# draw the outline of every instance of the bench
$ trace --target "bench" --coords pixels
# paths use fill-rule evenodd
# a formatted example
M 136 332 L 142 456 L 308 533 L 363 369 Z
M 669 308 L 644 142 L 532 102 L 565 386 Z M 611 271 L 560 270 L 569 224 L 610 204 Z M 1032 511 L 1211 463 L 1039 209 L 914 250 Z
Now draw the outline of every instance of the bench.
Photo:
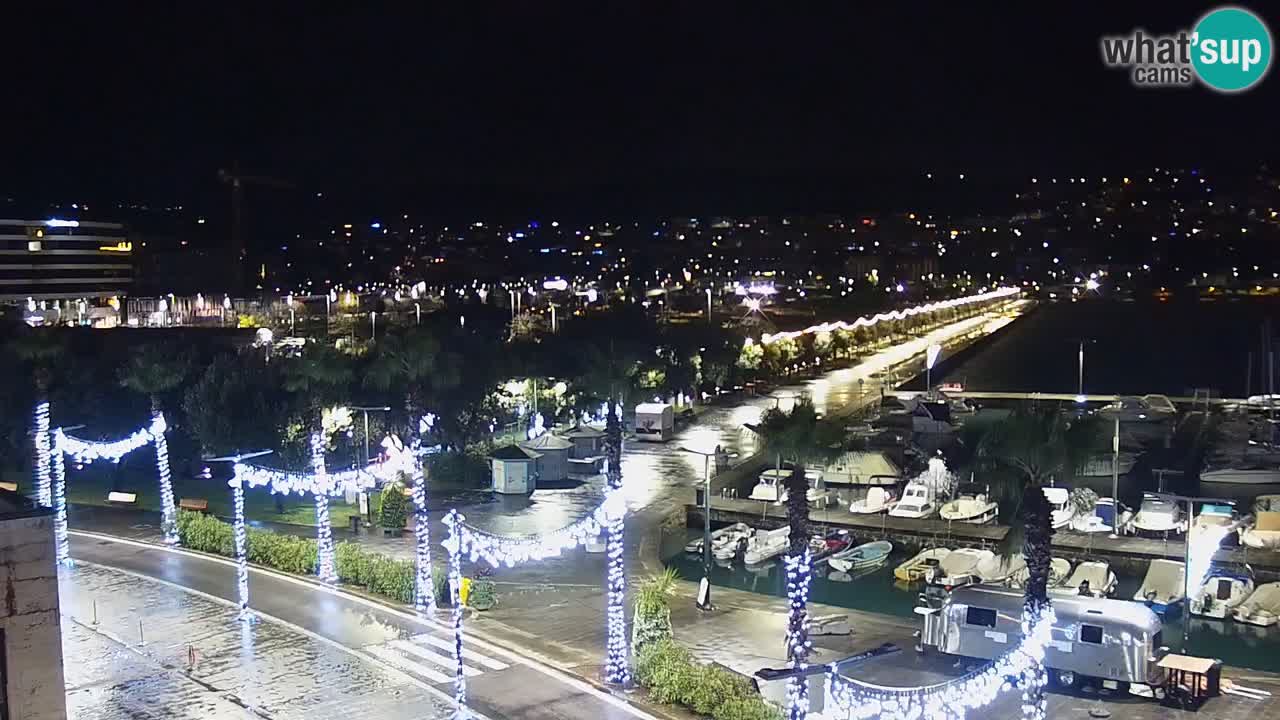
M 2 489 L 11 492 L 18 492 L 18 486 L 16 482 L 0 482 L 0 489 Z
M 126 492 L 110 491 L 107 497 L 107 502 L 114 504 L 136 504 L 136 493 L 130 492 Z
M 182 498 L 179 502 L 179 509 L 200 512 L 204 512 L 208 510 L 208 500 L 203 498 Z
M 849 635 L 850 629 L 848 615 L 840 614 L 813 617 L 810 622 L 811 626 L 810 629 L 810 635 Z

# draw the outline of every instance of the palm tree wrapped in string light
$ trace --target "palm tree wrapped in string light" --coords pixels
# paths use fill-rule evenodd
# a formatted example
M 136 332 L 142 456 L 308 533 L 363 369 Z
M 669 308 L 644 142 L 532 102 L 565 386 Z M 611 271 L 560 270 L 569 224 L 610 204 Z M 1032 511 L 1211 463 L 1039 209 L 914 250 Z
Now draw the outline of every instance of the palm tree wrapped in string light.
M 130 356 L 128 361 L 118 372 L 121 385 L 140 394 L 146 395 L 150 401 L 153 424 L 163 416 L 163 397 L 181 386 L 194 367 L 192 355 L 169 345 L 148 344 Z M 160 484 L 162 527 L 166 541 L 172 544 L 177 542 L 177 519 L 168 460 L 168 447 L 165 435 L 162 431 L 154 439 Z

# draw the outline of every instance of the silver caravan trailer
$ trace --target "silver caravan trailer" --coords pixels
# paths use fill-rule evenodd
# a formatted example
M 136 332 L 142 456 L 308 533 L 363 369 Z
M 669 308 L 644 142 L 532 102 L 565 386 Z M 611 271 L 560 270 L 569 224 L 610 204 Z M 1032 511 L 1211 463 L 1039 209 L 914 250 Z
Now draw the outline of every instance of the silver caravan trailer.
M 1045 660 L 1051 682 L 1060 687 L 1073 689 L 1089 678 L 1115 682 L 1124 691 L 1130 682 L 1157 686 L 1164 677 L 1156 662 L 1168 651 L 1161 647 L 1161 621 L 1148 607 L 1134 602 L 1069 595 L 1051 595 L 1055 621 Z M 921 645 L 952 655 L 988 659 L 1004 654 L 1021 641 L 1021 620 L 1024 598 L 1022 593 L 992 586 L 977 585 L 955 589 L 940 608 L 917 607 L 916 612 L 924 616 Z

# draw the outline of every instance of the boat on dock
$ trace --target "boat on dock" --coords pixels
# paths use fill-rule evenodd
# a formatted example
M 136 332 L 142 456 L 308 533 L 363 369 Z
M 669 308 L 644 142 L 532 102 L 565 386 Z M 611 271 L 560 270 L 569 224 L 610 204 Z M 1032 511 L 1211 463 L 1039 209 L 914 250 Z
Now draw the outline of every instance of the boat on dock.
M 826 560 L 832 555 L 847 549 L 851 544 L 847 530 L 838 530 L 824 535 L 814 535 L 810 541 L 810 548 L 811 562 L 815 563 Z
M 1242 485 L 1280 485 L 1280 467 L 1261 461 L 1252 461 L 1246 458 L 1245 460 L 1212 465 L 1200 474 L 1200 481 L 1206 483 Z
M 949 588 L 964 585 L 975 584 L 978 580 L 978 567 L 983 561 L 994 557 L 995 553 L 989 550 L 974 548 L 959 548 L 949 553 L 925 578 L 930 584 L 944 586 Z
M 780 474 L 777 470 L 768 470 L 761 474 L 748 499 L 772 503 L 780 503 L 785 502 L 787 496 L 785 488 L 779 480 Z
M 744 556 L 745 564 L 752 566 L 758 566 L 769 562 L 786 551 L 789 544 L 789 537 L 790 529 L 787 525 L 774 530 L 764 531 L 757 531 L 749 540 Z
M 1138 513 L 1133 517 L 1132 526 L 1135 531 L 1156 534 L 1180 533 L 1185 531 L 1186 524 L 1181 507 L 1167 496 L 1150 493 L 1145 493 Z
M 1063 487 L 1045 487 L 1041 489 L 1052 508 L 1051 519 L 1051 526 L 1055 529 L 1061 529 L 1070 524 L 1075 515 L 1075 511 L 1070 502 L 1070 491 Z
M 1073 594 L 1097 597 L 1110 597 L 1114 592 L 1118 581 L 1115 573 L 1110 570 L 1109 563 L 1102 561 L 1085 561 L 1078 564 L 1066 579 L 1059 587 L 1064 591 L 1068 591 Z
M 950 553 L 951 549 L 938 547 L 925 549 L 896 567 L 893 574 L 897 580 L 910 583 L 923 580 L 928 572 L 938 566 Z
M 981 560 L 975 568 L 975 572 L 980 582 L 988 584 L 1004 584 L 1010 581 L 1014 576 L 1027 570 L 1027 564 L 1023 554 L 1019 553 L 1008 557 L 994 554 Z
M 1238 622 L 1264 627 L 1275 625 L 1280 618 L 1280 583 L 1267 583 L 1257 586 L 1251 595 L 1231 611 L 1232 618 Z
M 844 453 L 823 465 L 808 467 L 805 472 L 820 471 L 827 486 L 894 486 L 902 480 L 902 470 L 886 453 L 879 451 L 851 451 Z
M 849 512 L 855 514 L 879 514 L 892 510 L 897 503 L 892 491 L 879 487 L 871 487 L 863 498 L 851 502 L 849 506 Z
M 1140 588 L 1134 595 L 1133 600 L 1148 604 L 1158 615 L 1164 615 L 1182 603 L 1185 598 L 1184 589 L 1185 565 L 1181 562 L 1162 559 L 1156 559 L 1151 561 L 1146 575 Z
M 1072 572 L 1072 565 L 1068 559 L 1057 557 L 1051 558 L 1048 585 L 1049 590 L 1059 588 L 1068 578 Z M 1015 572 L 1011 574 L 1005 582 L 1008 586 L 1017 589 L 1025 588 L 1030 576 L 1030 572 L 1024 561 Z
M 961 522 L 980 525 L 994 522 L 998 511 L 998 504 L 988 498 L 988 490 L 985 486 L 970 483 L 960 485 L 957 498 L 946 503 L 940 509 L 941 518 L 948 521 Z
M 1233 506 L 1229 505 L 1207 503 L 1202 505 L 1189 530 L 1193 540 L 1198 537 L 1205 536 L 1212 538 L 1219 544 L 1237 531 L 1241 521 Z
M 1096 454 L 1090 457 L 1076 474 L 1080 477 L 1092 478 L 1097 477 L 1111 477 L 1113 473 L 1113 465 L 1115 475 L 1125 475 L 1132 470 L 1137 461 L 1137 454 L 1128 452 L 1119 453 L 1118 461 L 1112 452 Z
M 847 573 L 859 571 L 881 566 L 886 562 L 893 547 L 891 541 L 879 540 L 866 543 L 840 551 L 827 558 L 827 564 L 834 570 Z
M 1118 531 L 1114 529 L 1117 517 L 1116 504 L 1112 498 L 1099 498 L 1094 505 L 1093 512 L 1088 514 L 1078 514 L 1070 521 L 1069 526 L 1071 530 L 1084 533 L 1114 532 L 1121 533 L 1126 531 L 1132 522 L 1133 513 L 1122 505 L 1120 506 Z
M 889 511 L 889 516 L 904 518 L 921 519 L 930 517 L 936 513 L 938 508 L 929 485 L 915 481 L 909 483 L 904 491 L 902 499 Z
M 1271 550 L 1280 549 L 1280 495 L 1263 495 L 1256 499 L 1254 505 L 1254 519 L 1250 526 L 1240 531 L 1240 543 L 1250 548 Z
M 1171 421 L 1177 417 L 1177 409 L 1166 395 L 1149 394 L 1144 396 L 1120 396 L 1113 402 L 1096 410 L 1097 414 L 1110 420 L 1118 419 L 1121 423 L 1132 424 L 1155 425 Z
M 1211 573 L 1188 603 L 1188 609 L 1192 615 L 1218 619 L 1224 619 L 1230 616 L 1233 609 L 1245 602 L 1255 589 L 1253 579 L 1245 575 L 1223 571 L 1216 571 Z
M 731 544 L 736 546 L 738 539 L 744 537 L 749 537 L 754 533 L 754 529 L 744 523 L 738 522 L 711 532 L 713 554 L 717 547 L 723 544 Z M 691 554 L 701 554 L 703 550 L 703 537 L 696 537 L 684 546 L 685 552 Z

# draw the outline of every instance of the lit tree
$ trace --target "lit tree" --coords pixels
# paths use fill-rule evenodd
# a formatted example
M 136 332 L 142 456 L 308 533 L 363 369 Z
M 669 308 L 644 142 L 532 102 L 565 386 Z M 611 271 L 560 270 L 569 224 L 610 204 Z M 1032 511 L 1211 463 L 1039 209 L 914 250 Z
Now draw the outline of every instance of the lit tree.
M 128 362 L 118 372 L 121 385 L 149 398 L 153 421 L 163 414 L 163 396 L 174 391 L 181 386 L 193 369 L 193 357 L 171 345 L 147 344 L 129 356 Z M 161 487 L 162 529 L 167 537 L 173 537 L 176 531 L 176 517 L 171 478 L 169 474 L 167 440 L 162 432 L 155 440 Z
M 35 398 L 32 414 L 33 425 L 31 433 L 34 463 L 33 476 L 40 505 L 52 506 L 50 466 L 50 417 L 49 394 L 55 375 L 55 367 L 66 355 L 65 336 L 58 334 L 53 329 L 33 329 L 23 325 L 18 334 L 8 343 L 9 352 L 29 368 L 34 382 Z

